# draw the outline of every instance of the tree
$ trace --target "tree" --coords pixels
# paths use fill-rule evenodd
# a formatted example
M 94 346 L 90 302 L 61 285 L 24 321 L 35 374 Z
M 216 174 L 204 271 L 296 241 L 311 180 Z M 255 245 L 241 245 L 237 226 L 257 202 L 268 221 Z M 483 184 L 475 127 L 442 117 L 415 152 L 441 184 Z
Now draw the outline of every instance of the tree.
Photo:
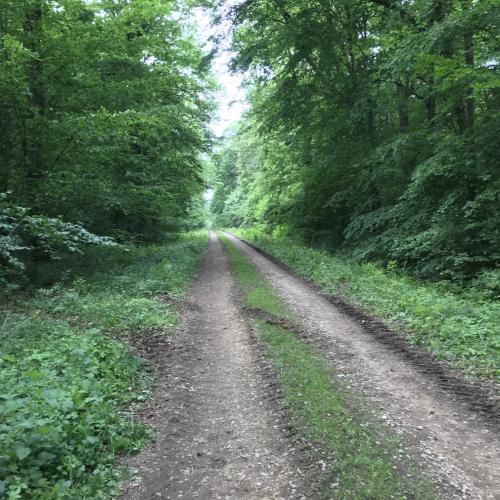
M 250 176 L 239 176 L 237 184 L 219 188 L 227 200 L 244 190 L 246 197 L 254 197 L 253 208 L 245 220 L 271 230 L 282 227 L 305 236 L 320 235 L 333 246 L 348 248 L 361 258 L 399 262 L 423 276 L 462 279 L 497 265 L 499 253 L 498 212 L 500 172 L 492 151 L 498 147 L 499 107 L 497 50 L 499 41 L 492 20 L 499 17 L 496 1 L 471 2 L 466 0 L 391 0 L 350 2 L 346 0 L 282 2 L 278 0 L 248 1 L 238 4 L 232 11 L 233 27 L 234 68 L 248 72 L 252 108 L 240 130 L 251 127 L 263 143 L 258 166 L 247 167 Z M 228 147 L 240 159 L 241 139 L 232 139 Z
M 89 230 L 101 234 L 152 240 L 161 238 L 165 231 L 176 231 L 189 212 L 191 201 L 200 196 L 204 188 L 201 156 L 211 146 L 207 125 L 213 106 L 210 95 L 212 83 L 208 68 L 202 64 L 204 56 L 183 16 L 174 15 L 178 9 L 189 8 L 184 4 L 167 0 L 142 1 L 26 0 L 22 1 L 0 0 L 0 72 L 1 112 L 0 185 L 3 192 L 9 191 L 11 201 L 32 209 L 33 213 L 52 217 L 61 216 L 69 222 L 82 222 Z

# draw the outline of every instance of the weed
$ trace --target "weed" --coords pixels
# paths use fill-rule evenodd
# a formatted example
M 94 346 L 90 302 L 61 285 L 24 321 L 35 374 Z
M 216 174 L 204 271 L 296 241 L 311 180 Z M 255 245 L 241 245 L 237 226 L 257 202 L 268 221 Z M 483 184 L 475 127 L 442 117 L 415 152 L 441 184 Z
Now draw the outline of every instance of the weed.
M 48 288 L 34 291 L 31 296 L 18 299 L 4 305 L 0 315 L 0 498 L 31 499 L 107 498 L 116 492 L 120 471 L 115 465 L 116 455 L 138 451 L 149 437 L 149 431 L 125 412 L 125 408 L 148 397 L 151 379 L 144 361 L 134 356 L 128 344 L 120 340 L 120 335 L 153 326 L 167 327 L 177 322 L 177 313 L 172 305 L 166 305 L 155 298 L 160 292 L 173 297 L 181 295 L 196 273 L 198 258 L 206 243 L 206 234 L 192 234 L 165 246 L 131 247 L 128 252 L 118 249 L 98 250 L 106 268 L 99 262 L 69 268 L 65 283 L 57 283 Z

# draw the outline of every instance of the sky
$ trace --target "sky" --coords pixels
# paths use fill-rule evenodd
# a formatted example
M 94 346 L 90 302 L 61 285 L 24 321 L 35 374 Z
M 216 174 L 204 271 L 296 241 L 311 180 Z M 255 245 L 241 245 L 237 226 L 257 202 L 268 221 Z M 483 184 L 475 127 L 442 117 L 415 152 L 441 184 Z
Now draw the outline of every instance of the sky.
M 232 123 L 238 121 L 242 114 L 248 107 L 245 97 L 245 93 L 242 87 L 243 76 L 239 74 L 232 74 L 229 69 L 229 64 L 231 57 L 231 53 L 229 49 L 229 41 L 227 38 L 222 44 L 218 46 L 218 51 L 216 56 L 212 62 L 212 70 L 220 84 L 221 88 L 216 97 L 219 108 L 218 112 L 210 125 L 212 130 L 217 136 L 221 136 L 226 128 Z M 217 27 L 211 26 L 211 17 L 208 10 L 200 8 L 194 9 L 193 15 L 198 27 L 198 35 L 208 54 L 214 47 L 214 43 L 210 41 L 210 37 L 220 33 L 229 31 L 228 21 Z M 225 9 L 235 2 L 230 0 L 226 4 Z

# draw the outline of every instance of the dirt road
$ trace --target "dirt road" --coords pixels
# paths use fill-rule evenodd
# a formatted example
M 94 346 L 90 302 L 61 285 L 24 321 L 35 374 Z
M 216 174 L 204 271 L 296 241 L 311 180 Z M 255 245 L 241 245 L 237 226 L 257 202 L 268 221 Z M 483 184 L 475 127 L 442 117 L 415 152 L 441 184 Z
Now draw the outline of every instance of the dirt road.
M 153 446 L 130 461 L 141 479 L 128 487 L 124 499 L 180 498 L 269 499 L 315 498 L 307 489 L 302 458 L 282 428 L 286 422 L 280 409 L 273 401 L 273 389 L 263 372 L 261 360 L 235 296 L 235 287 L 224 248 L 212 233 L 199 278 L 183 314 L 183 325 L 167 348 L 158 349 L 155 355 L 159 377 L 154 402 L 147 419 L 159 436 Z M 407 453 L 418 456 L 430 475 L 447 486 L 443 489 L 446 498 L 500 499 L 500 439 L 494 426 L 472 410 L 453 392 L 446 391 L 433 375 L 410 363 L 393 349 L 377 341 L 359 321 L 345 314 L 307 284 L 233 236 L 228 235 L 241 252 L 255 265 L 302 320 L 304 330 L 318 350 L 329 358 L 342 382 L 362 392 L 382 424 L 393 428 L 408 444 Z
M 338 374 L 351 386 L 361 391 L 380 412 L 380 418 L 408 441 L 413 452 L 420 455 L 428 471 L 436 480 L 452 486 L 456 496 L 478 499 L 500 499 L 500 438 L 498 428 L 479 417 L 478 413 L 470 410 L 456 393 L 443 390 L 439 379 L 420 367 L 414 366 L 400 353 L 379 342 L 356 320 L 347 315 L 299 278 L 291 274 L 232 235 L 227 235 L 244 256 L 248 258 L 270 282 L 301 320 L 312 341 L 320 341 L 320 350 L 330 358 Z
M 170 348 L 164 351 L 157 360 L 159 380 L 149 423 L 153 425 L 158 437 L 154 445 L 133 459 L 130 465 L 138 470 L 141 480 L 128 487 L 124 498 L 142 500 L 162 498 L 243 499 L 300 498 L 301 470 L 296 460 L 294 447 L 282 431 L 283 420 L 279 407 L 271 402 L 269 384 L 261 373 L 261 366 L 255 356 L 248 327 L 233 298 L 235 290 L 226 255 L 217 237 L 211 233 L 208 248 L 196 286 L 184 313 L 182 330 L 178 332 Z

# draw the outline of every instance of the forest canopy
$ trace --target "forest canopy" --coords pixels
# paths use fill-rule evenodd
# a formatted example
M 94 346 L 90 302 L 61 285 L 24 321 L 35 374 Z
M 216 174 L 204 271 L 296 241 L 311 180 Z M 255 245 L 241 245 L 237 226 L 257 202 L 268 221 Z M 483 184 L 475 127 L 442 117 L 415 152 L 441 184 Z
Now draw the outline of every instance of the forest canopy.
M 58 0 L 0 0 L 0 194 L 0 245 L 2 264 L 18 268 L 26 263 L 27 255 L 47 255 L 47 245 L 39 237 L 52 235 L 56 247 L 74 250 L 82 243 L 109 241 L 102 236 L 110 236 L 118 240 L 157 241 L 168 232 L 181 230 L 199 222 L 192 214 L 205 187 L 202 155 L 208 151 L 211 141 L 207 126 L 213 107 L 211 92 L 213 85 L 205 55 L 196 40 L 188 12 L 195 3 L 166 0 Z
M 333 247 L 350 250 L 359 258 L 395 263 L 425 277 L 461 279 L 479 275 L 497 281 L 500 243 L 500 116 L 499 39 L 500 11 L 497 0 L 359 0 L 310 1 L 246 0 L 232 9 L 234 68 L 246 73 L 252 109 L 216 153 L 215 191 L 212 208 L 219 226 L 253 226 L 275 234 L 292 234 Z

